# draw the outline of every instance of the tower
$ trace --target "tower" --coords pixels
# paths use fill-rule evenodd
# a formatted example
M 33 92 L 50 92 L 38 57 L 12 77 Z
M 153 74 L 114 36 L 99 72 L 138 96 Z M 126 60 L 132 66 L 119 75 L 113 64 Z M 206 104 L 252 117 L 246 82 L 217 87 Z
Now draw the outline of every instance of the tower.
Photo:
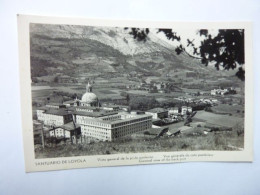
M 88 84 L 86 86 L 86 92 L 92 92 L 92 86 L 88 81 Z

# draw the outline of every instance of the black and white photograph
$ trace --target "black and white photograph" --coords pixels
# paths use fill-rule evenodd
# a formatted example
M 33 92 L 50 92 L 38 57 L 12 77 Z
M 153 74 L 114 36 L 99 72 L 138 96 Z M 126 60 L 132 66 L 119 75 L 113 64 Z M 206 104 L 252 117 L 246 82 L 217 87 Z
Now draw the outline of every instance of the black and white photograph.
M 97 166 L 109 165 L 109 161 L 116 161 L 120 162 L 126 160 L 122 155 L 132 155 L 127 159 L 144 164 L 189 161 L 189 157 L 197 157 L 201 154 L 192 155 L 179 152 L 202 152 L 201 157 L 206 158 L 212 156 L 203 152 L 224 152 L 228 156 L 230 152 L 245 152 L 245 136 L 248 132 L 245 127 L 246 101 L 245 102 L 246 80 L 245 39 L 246 27 L 229 28 L 216 25 L 203 25 L 199 26 L 189 25 L 146 25 L 135 25 L 121 22 L 120 26 L 114 25 L 100 25 L 59 24 L 30 22 L 28 26 L 29 78 L 31 104 L 27 112 L 31 113 L 30 136 L 34 159 L 39 161 L 36 165 L 50 165 L 40 161 L 44 160 L 71 157 L 97 157 Z M 157 158 L 149 155 L 162 153 L 163 157 Z M 79 159 L 72 161 L 83 163 L 88 160 Z M 59 165 L 59 161 L 51 161 L 49 163 Z M 136 154 L 145 154 L 145 156 L 133 156 Z

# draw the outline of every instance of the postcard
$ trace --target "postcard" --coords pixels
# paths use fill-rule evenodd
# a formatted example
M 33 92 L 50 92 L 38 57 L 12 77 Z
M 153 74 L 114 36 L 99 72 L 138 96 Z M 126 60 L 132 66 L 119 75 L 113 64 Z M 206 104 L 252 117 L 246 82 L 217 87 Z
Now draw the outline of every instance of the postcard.
M 252 162 L 253 158 L 253 73 L 252 50 L 252 24 L 248 22 L 160 22 L 92 19 L 82 18 L 18 15 L 18 28 L 21 104 L 21 110 L 25 165 L 26 172 L 107 166 L 135 165 L 146 164 L 204 161 L 239 162 Z

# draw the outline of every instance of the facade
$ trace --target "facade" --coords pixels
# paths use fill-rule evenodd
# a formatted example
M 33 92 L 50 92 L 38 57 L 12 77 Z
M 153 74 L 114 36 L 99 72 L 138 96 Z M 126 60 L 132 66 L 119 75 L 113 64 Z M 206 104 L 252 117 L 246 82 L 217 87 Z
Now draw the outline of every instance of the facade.
M 168 116 L 168 111 L 162 108 L 155 108 L 150 110 L 149 110 L 145 112 L 145 114 L 149 114 L 153 116 L 151 117 L 154 119 L 160 119 L 167 118 Z
M 81 130 L 79 125 L 78 125 L 73 122 L 69 122 L 69 123 L 63 125 L 56 128 L 50 129 L 49 132 L 51 137 L 62 138 L 72 138 L 73 136 L 77 136 L 81 134 Z
M 42 121 L 45 126 L 50 126 L 55 127 L 63 125 L 72 121 L 73 119 L 72 114 L 67 111 L 68 110 L 60 109 L 51 109 L 45 108 L 47 109 L 41 109 L 37 110 L 37 117 L 39 121 Z
M 115 111 L 119 111 L 120 109 L 120 107 L 116 105 L 104 105 L 103 104 L 102 109 L 106 110 Z
M 134 133 L 150 129 L 152 126 L 152 116 L 150 115 L 143 114 L 139 115 L 123 114 L 115 114 L 117 115 L 112 115 L 96 118 L 92 118 L 92 119 L 84 117 L 83 115 L 77 115 L 76 117 L 76 121 L 81 127 L 81 132 L 83 136 L 87 136 L 96 138 L 97 139 L 105 141 L 106 140 L 111 141 L 124 136 L 133 134 Z
M 188 109 L 187 110 L 187 106 L 182 106 L 181 110 L 181 114 L 184 115 L 186 114 Z
M 57 109 L 66 108 L 66 106 L 62 104 L 56 103 L 49 103 L 45 106 L 48 108 L 50 108 Z
M 76 99 L 63 102 L 63 103 L 67 108 L 70 107 L 75 107 L 80 105 L 80 99 L 79 101 L 76 97 Z
M 178 107 L 174 107 L 174 108 L 169 109 L 168 113 L 170 114 L 168 115 L 175 115 L 179 113 L 179 108 Z
M 192 107 L 184 106 L 182 106 L 181 113 L 183 115 L 187 114 L 187 112 L 190 113 L 192 112 Z

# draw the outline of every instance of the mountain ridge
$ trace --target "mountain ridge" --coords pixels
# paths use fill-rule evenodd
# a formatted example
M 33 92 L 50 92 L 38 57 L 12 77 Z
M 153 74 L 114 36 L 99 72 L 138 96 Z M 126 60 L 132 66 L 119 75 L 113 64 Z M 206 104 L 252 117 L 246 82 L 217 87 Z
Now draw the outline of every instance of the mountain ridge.
M 210 74 L 212 69 L 201 64 L 199 60 L 190 57 L 184 54 L 177 55 L 172 45 L 157 37 L 151 32 L 146 42 L 135 40 L 127 31 L 122 28 L 112 27 L 93 27 L 85 26 L 63 25 L 41 24 L 30 24 L 31 63 L 32 77 L 50 74 L 53 69 L 71 70 L 75 69 L 79 66 L 85 66 L 87 72 L 119 72 L 124 73 L 127 71 L 145 72 L 151 74 L 165 74 L 176 71 L 176 69 L 192 71 L 201 71 Z

